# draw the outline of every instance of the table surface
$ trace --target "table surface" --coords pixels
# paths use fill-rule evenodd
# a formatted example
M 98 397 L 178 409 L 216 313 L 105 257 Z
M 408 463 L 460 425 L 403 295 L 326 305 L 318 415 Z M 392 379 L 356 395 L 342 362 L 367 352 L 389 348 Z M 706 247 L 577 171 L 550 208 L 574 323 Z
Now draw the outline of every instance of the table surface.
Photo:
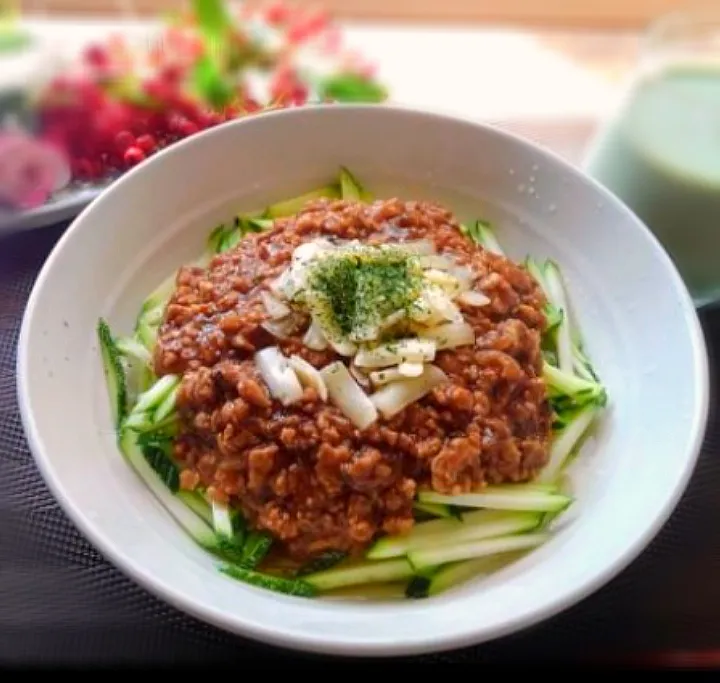
M 73 665 L 214 663 L 266 658 L 281 662 L 313 662 L 318 658 L 279 650 L 237 638 L 203 624 L 158 601 L 107 563 L 79 534 L 54 501 L 37 472 L 27 448 L 17 408 L 15 380 L 15 349 L 22 313 L 37 272 L 65 227 L 61 225 L 8 237 L 0 243 L 0 665 Z M 555 618 L 514 636 L 473 648 L 409 660 L 486 662 L 580 660 L 596 662 L 633 661 L 672 665 L 703 664 L 712 666 L 720 663 L 720 580 L 720 527 L 712 522 L 720 515 L 720 497 L 715 493 L 720 480 L 720 423 L 712 412 L 703 451 L 688 491 L 667 525 L 644 553 L 630 567 L 604 588 Z M 485 116 L 558 152 L 572 161 L 578 161 L 596 120 L 589 107 L 528 112 L 507 97 L 501 106 L 483 110 Z M 714 360 L 720 345 L 720 311 L 702 315 L 711 357 L 714 385 L 716 376 Z M 368 43 L 389 39 L 377 31 L 364 39 Z M 472 50 L 472 35 L 465 35 L 466 49 Z M 604 101 L 598 85 L 596 102 Z M 592 93 L 586 78 L 585 95 Z M 470 100 L 458 106 L 474 107 Z

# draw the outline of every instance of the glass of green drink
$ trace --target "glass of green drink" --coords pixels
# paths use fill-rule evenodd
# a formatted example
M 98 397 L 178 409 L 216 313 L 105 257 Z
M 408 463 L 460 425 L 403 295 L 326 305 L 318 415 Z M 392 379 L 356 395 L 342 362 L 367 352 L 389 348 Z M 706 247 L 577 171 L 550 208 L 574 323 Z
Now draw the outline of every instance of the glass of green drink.
M 684 12 L 663 17 L 652 25 L 645 34 L 639 63 L 616 113 L 591 143 L 584 164 L 586 171 L 623 200 L 654 233 L 674 261 L 698 307 L 720 303 L 720 8 L 713 12 Z M 622 246 L 618 245 L 620 258 Z

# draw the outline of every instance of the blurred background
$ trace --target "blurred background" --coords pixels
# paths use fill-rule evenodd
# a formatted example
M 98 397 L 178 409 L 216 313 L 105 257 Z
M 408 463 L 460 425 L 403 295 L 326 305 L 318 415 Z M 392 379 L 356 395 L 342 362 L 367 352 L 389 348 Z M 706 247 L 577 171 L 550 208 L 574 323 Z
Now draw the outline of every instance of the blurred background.
M 256 115 L 269 108 L 307 105 L 316 102 L 391 102 L 460 114 L 520 133 L 583 167 L 624 199 L 656 232 L 678 263 L 699 305 L 718 299 L 720 288 L 713 247 L 720 244 L 713 222 L 720 205 L 720 3 L 692 3 L 679 0 L 377 0 L 307 0 L 248 2 L 221 0 L 0 0 L 0 217 L 0 231 L 37 226 L 72 217 L 109 182 L 169 144 L 234 117 Z M 689 215 L 693 224 L 693 239 L 687 239 Z

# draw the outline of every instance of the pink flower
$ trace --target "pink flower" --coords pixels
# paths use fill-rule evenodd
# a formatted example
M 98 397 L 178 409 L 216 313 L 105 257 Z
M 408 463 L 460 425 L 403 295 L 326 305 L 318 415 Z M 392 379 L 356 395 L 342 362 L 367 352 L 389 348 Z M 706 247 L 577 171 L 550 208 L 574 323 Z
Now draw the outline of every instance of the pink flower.
M 18 209 L 32 209 L 45 203 L 50 195 L 68 183 L 70 179 L 69 164 L 62 154 L 53 146 L 32 137 L 23 132 L 14 131 L 0 131 L 0 204 L 5 204 Z

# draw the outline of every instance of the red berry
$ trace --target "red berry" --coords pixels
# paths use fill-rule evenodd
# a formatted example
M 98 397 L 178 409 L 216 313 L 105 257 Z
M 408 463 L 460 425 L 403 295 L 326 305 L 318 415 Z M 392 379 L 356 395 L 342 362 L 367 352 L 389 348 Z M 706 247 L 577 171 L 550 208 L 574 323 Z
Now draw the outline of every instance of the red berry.
M 144 152 L 137 146 L 133 146 L 128 148 L 125 152 L 123 156 L 124 161 L 128 166 L 132 166 L 136 165 L 145 160 L 146 156 Z
M 114 142 L 116 148 L 120 153 L 124 153 L 127 149 L 135 143 L 135 138 L 132 133 L 126 130 L 122 130 L 116 134 Z
M 86 49 L 83 56 L 87 64 L 93 67 L 100 69 L 106 68 L 109 64 L 110 60 L 107 51 L 101 45 L 92 45 Z
M 136 146 L 144 152 L 144 153 L 149 154 L 155 150 L 157 146 L 156 141 L 152 135 L 146 134 L 137 138 L 136 142 Z
M 289 17 L 290 11 L 288 7 L 281 1 L 276 1 L 269 5 L 265 11 L 265 19 L 269 25 L 277 25 L 285 23 Z

